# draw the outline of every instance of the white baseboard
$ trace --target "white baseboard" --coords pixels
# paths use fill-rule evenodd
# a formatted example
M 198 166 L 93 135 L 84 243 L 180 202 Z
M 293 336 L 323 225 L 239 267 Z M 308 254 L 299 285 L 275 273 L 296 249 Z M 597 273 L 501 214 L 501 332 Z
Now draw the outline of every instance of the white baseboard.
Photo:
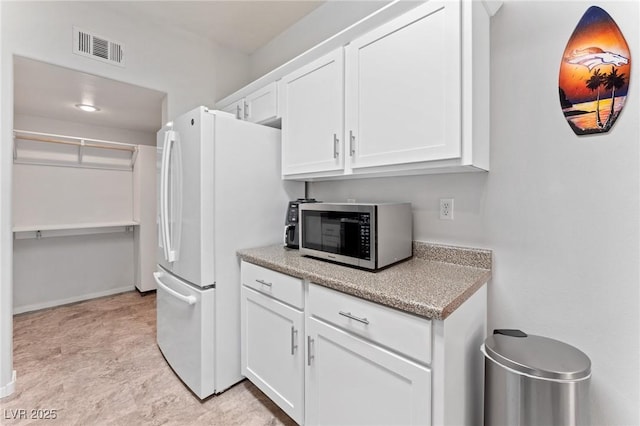
M 14 306 L 13 311 L 13 315 L 17 314 L 39 310 L 73 303 L 92 299 L 135 290 L 134 284 L 129 286 L 116 288 L 105 291 L 83 295 L 71 298 L 57 300 L 22 306 Z
M 0 387 L 0 399 L 6 397 L 10 395 L 15 391 L 16 379 L 16 372 L 17 371 L 13 370 L 11 382 L 7 384 L 4 386 Z

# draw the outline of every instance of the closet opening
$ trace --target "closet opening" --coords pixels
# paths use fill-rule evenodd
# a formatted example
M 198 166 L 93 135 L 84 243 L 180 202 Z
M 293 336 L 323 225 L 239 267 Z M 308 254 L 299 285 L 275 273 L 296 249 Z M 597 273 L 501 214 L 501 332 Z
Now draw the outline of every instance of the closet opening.
M 155 287 L 152 274 L 155 269 L 156 241 L 156 133 L 162 126 L 162 106 L 166 93 L 19 56 L 14 56 L 14 114 L 12 211 L 13 219 L 13 313 L 18 314 L 133 290 L 152 291 Z M 88 106 L 96 107 L 95 112 L 87 111 Z

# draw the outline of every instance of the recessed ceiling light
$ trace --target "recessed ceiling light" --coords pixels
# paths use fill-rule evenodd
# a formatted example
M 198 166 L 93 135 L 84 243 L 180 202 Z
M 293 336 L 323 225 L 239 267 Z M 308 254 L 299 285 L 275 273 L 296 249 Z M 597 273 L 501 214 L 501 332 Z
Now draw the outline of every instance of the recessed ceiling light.
M 96 112 L 101 110 L 99 108 L 92 105 L 84 104 L 76 104 L 75 106 L 80 109 L 87 112 Z

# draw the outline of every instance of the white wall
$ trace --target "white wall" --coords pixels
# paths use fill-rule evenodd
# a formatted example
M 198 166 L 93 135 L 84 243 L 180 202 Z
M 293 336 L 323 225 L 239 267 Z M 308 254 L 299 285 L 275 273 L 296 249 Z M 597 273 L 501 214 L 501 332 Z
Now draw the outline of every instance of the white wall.
M 10 265 L 12 261 L 11 226 L 11 207 L 10 203 L 11 179 L 11 168 L 3 165 L 11 163 L 11 150 L 7 143 L 0 143 L 0 398 L 11 394 L 15 388 L 13 376 L 12 315 L 13 296 L 12 291 L 12 269 Z M 0 100 L 6 98 L 7 92 L 4 82 L 6 73 L 4 67 L 0 65 Z M 1 141 L 9 128 L 9 124 L 0 119 L 0 140 Z M 0 114 L 0 118 L 4 116 L 9 106 L 12 110 L 12 106 L 0 101 Z M 4 2 L 0 2 L 0 23 L 4 21 Z M 6 37 L 0 32 L 0 47 L 4 46 Z
M 19 313 L 133 289 L 133 284 L 147 290 L 156 286 L 150 274 L 155 270 L 155 204 L 140 206 L 135 204 L 141 196 L 155 200 L 155 133 L 99 126 L 16 113 L 14 117 L 14 128 L 24 130 L 74 136 L 143 145 L 139 151 L 134 172 L 60 167 L 49 167 L 13 164 L 13 226 L 20 226 L 88 222 L 123 222 L 135 220 L 141 223 L 133 232 L 60 237 L 40 240 L 15 240 L 13 254 L 13 313 Z M 151 180 L 150 188 L 139 188 L 139 179 Z M 142 236 L 148 249 L 138 250 L 138 239 Z M 149 161 L 153 170 L 151 175 L 145 174 L 147 168 Z M 140 208 L 152 215 L 147 214 L 140 220 Z
M 640 204 L 639 143 L 640 138 L 638 85 L 640 77 L 637 66 L 633 66 L 630 89 L 625 111 L 608 135 L 589 137 L 575 137 L 559 111 L 557 89 L 559 64 L 565 45 L 579 19 L 591 4 L 600 5 L 614 18 L 626 37 L 633 55 L 640 54 L 638 19 L 640 12 L 639 2 L 584 2 L 528 2 L 507 4 L 495 19 L 492 34 L 492 168 L 487 186 L 486 209 L 483 216 L 488 241 L 496 251 L 497 268 L 490 298 L 490 326 L 514 325 L 567 341 L 579 347 L 590 356 L 593 364 L 592 395 L 593 424 L 640 424 L 640 319 L 639 314 Z M 611 206 L 618 206 L 612 216 Z
M 37 239 L 22 239 L 14 241 L 13 274 L 14 281 L 13 298 L 13 312 L 18 313 L 133 290 L 134 286 L 134 243 L 133 232 L 115 232 L 102 234 L 56 237 Z
M 591 412 L 593 425 L 639 425 L 640 377 L 640 273 L 638 263 L 640 256 L 640 128 L 638 118 L 640 73 L 635 65 L 625 110 L 609 134 L 589 137 L 575 137 L 560 111 L 557 86 L 559 67 L 564 48 L 578 20 L 593 2 L 577 1 L 507 1 L 492 21 L 491 139 L 491 172 L 485 173 L 312 183 L 311 196 L 324 200 L 408 200 L 414 204 L 415 239 L 487 248 L 494 250 L 493 277 L 488 288 L 489 328 L 516 328 L 568 342 L 584 351 L 592 360 Z M 638 21 L 640 6 L 636 1 L 599 3 L 619 23 L 633 54 L 640 54 Z M 438 219 L 438 198 L 455 198 L 454 222 Z
M 13 312 L 18 313 L 134 289 L 134 232 L 116 233 L 14 240 L 13 263 Z M 55 225 L 84 223 L 131 222 L 134 216 L 133 195 L 133 171 L 18 164 L 13 164 L 12 219 L 14 226 Z M 14 126 L 23 130 L 49 132 L 110 140 L 131 142 L 155 140 L 155 136 L 144 133 L 24 115 L 16 115 Z
M 133 171 L 95 169 L 87 168 L 33 165 L 25 164 L 15 164 L 13 168 L 13 192 L 12 203 L 13 225 L 21 227 L 86 223 L 100 223 L 127 222 L 133 221 Z
M 13 240 L 13 313 L 19 313 L 134 289 L 134 233 L 121 231 L 115 233 Z M 133 173 L 129 171 L 13 164 L 13 191 L 12 205 L 14 225 L 27 227 L 65 224 L 131 222 L 133 218 Z
M 1 77 L 0 84 L 0 126 L 0 253 L 0 390 L 11 383 L 12 371 L 12 276 L 11 191 L 13 108 L 13 55 L 18 55 L 165 92 L 169 95 L 163 106 L 163 122 L 198 105 L 212 105 L 221 95 L 245 84 L 248 78 L 248 57 L 225 49 L 197 36 L 182 32 L 175 32 L 169 27 L 159 27 L 142 20 L 115 13 L 99 2 L 9 2 L 1 1 L 0 6 Z M 72 25 L 121 41 L 126 47 L 126 67 L 122 68 L 72 54 Z
M 5 2 L 2 29 L 5 45 L 3 51 L 3 67 L 11 66 L 10 54 L 15 54 L 168 93 L 167 109 L 164 118 L 171 118 L 199 105 L 212 105 L 222 92 L 246 83 L 248 76 L 248 57 L 221 47 L 201 37 L 167 27 L 160 27 L 146 21 L 113 12 L 109 7 L 96 2 L 35 1 L 31 2 Z M 74 25 L 119 41 L 125 45 L 126 67 L 122 68 L 72 54 L 72 29 Z
M 365 1 L 329 1 L 323 4 L 269 42 L 250 56 L 250 79 L 253 80 L 265 74 L 312 47 L 389 3 L 385 0 Z

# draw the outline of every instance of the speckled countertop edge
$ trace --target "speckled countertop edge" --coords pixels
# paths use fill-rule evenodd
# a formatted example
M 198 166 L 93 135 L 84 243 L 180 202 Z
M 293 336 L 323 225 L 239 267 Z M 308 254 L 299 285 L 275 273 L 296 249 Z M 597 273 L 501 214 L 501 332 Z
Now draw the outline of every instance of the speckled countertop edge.
M 303 256 L 296 250 L 287 249 L 279 245 L 275 245 L 238 251 L 238 256 L 245 261 L 302 279 L 377 303 L 430 319 L 442 320 L 446 318 L 486 282 L 491 278 L 491 251 L 433 244 L 421 242 L 414 242 L 414 256 L 410 259 L 376 272 L 366 271 Z
M 492 269 L 492 250 L 461 247 L 455 246 L 427 243 L 425 242 L 413 241 L 413 256 L 421 259 L 455 264 L 463 266 L 468 266 L 490 270 Z

